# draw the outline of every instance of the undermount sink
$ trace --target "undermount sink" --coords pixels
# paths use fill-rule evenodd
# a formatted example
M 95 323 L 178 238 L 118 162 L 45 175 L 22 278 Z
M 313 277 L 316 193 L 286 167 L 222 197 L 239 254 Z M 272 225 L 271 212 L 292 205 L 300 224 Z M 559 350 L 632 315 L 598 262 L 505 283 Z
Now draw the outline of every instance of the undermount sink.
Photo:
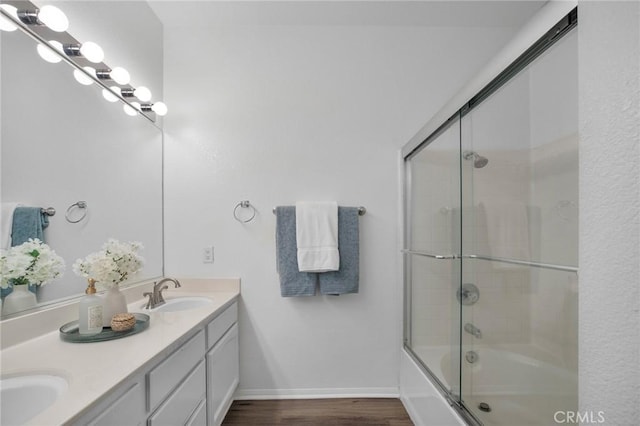
M 12 377 L 0 378 L 0 424 L 7 425 L 19 425 L 27 422 L 51 406 L 68 387 L 67 381 L 61 377 L 52 375 L 42 374 L 35 374 Z
M 165 303 L 161 305 L 150 310 L 152 312 L 170 312 L 183 311 L 203 307 L 209 305 L 213 303 L 211 299 L 205 297 L 193 296 L 187 296 L 183 297 L 176 297 L 168 299 L 165 299 Z

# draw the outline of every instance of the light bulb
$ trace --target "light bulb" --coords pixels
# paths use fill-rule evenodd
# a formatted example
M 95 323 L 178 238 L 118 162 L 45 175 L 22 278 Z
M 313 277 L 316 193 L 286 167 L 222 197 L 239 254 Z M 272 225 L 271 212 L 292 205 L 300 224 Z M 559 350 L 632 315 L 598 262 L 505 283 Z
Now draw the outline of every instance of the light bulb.
M 146 102 L 150 100 L 152 96 L 151 92 L 148 88 L 144 86 L 140 86 L 134 90 L 134 96 L 140 100 L 141 101 Z
M 167 105 L 162 102 L 157 102 L 153 104 L 151 108 L 156 114 L 160 116 L 164 116 L 167 114 L 168 110 Z
M 110 89 L 103 89 L 102 92 L 103 96 L 107 101 L 111 102 L 115 102 L 119 100 L 119 98 L 113 94 L 115 93 L 119 94 L 121 89 L 117 86 L 111 86 Z
M 59 53 L 62 53 L 63 49 L 63 45 L 59 42 L 54 40 L 50 40 L 49 42 L 55 49 L 55 50 L 46 45 L 42 44 L 37 44 L 37 51 L 40 57 L 44 60 L 50 63 L 59 63 L 62 59 Z
M 93 84 L 94 80 L 89 77 L 85 74 L 79 70 L 74 70 L 74 77 L 80 84 L 85 85 L 89 85 Z M 91 67 L 83 67 L 83 69 L 93 76 L 95 76 L 95 71 L 96 70 Z
M 44 24 L 52 30 L 58 32 L 65 32 L 68 28 L 69 22 L 65 14 L 61 10 L 54 6 L 50 5 L 46 5 L 41 8 L 38 13 L 38 19 Z
M 121 67 L 116 67 L 111 70 L 110 75 L 111 79 L 115 81 L 117 83 L 121 85 L 125 85 L 129 83 L 130 79 L 130 76 L 127 70 Z
M 82 44 L 80 49 L 80 53 L 89 61 L 95 63 L 99 63 L 103 61 L 104 57 L 104 53 L 102 48 L 98 44 L 89 41 Z
M 135 116 L 138 114 L 138 110 L 137 110 L 129 105 L 128 104 L 124 104 L 126 105 L 123 105 L 123 109 L 126 114 L 130 116 Z
M 0 15 L 0 30 L 9 32 L 14 31 L 17 29 L 16 25 L 3 15 Z M 0 7 L 7 12 L 18 21 L 17 8 L 7 4 L 1 4 Z

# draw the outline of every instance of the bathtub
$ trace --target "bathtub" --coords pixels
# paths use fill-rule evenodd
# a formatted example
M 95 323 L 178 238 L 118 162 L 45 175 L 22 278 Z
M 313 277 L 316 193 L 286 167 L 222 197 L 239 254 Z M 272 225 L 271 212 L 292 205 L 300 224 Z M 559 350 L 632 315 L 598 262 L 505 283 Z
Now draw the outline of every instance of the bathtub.
M 485 425 L 529 425 L 554 424 L 554 414 L 558 411 L 574 411 L 578 410 L 577 393 L 578 386 L 577 371 L 572 371 L 541 360 L 540 352 L 526 344 L 497 347 L 477 346 L 468 349 L 476 352 L 477 360 L 472 363 L 465 359 L 466 349 L 462 355 L 462 401 Z M 451 370 L 452 358 L 449 347 L 422 347 L 415 350 L 433 373 L 455 393 L 460 390 L 456 377 L 452 373 L 458 369 L 457 359 L 453 360 L 456 370 Z M 490 412 L 481 411 L 479 407 L 481 403 L 488 404 Z

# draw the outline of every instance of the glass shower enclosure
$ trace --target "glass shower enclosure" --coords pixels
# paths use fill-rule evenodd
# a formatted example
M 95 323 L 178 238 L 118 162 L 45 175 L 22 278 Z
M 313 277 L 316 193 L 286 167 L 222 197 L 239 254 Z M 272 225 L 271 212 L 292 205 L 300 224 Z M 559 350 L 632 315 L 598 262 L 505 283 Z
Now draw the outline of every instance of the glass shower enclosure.
M 577 30 L 568 28 L 564 35 L 537 52 L 486 91 L 480 93 L 405 158 L 405 348 L 471 424 L 498 425 L 544 425 L 566 420 L 565 411 L 577 411 L 578 259 L 578 145 Z

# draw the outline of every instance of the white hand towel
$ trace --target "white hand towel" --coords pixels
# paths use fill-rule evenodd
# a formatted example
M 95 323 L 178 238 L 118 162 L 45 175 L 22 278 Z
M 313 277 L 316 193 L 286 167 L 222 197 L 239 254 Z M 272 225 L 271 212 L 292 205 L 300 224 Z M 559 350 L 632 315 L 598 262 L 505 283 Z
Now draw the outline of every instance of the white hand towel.
M 339 270 L 338 231 L 338 208 L 336 202 L 296 202 L 296 235 L 298 268 L 300 272 L 323 272 Z
M 11 237 L 13 222 L 13 215 L 16 208 L 22 204 L 16 203 L 1 203 L 0 220 L 0 249 L 5 250 L 9 249 L 11 246 Z

